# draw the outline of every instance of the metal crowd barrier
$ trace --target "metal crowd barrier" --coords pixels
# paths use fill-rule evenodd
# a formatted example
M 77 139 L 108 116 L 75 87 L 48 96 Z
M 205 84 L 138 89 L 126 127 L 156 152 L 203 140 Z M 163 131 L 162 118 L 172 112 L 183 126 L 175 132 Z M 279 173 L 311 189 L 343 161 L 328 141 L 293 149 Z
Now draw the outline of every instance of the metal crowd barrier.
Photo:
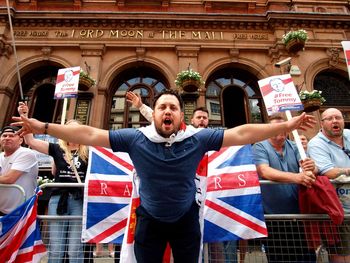
M 20 185 L 12 184 L 0 184 L 0 188 L 13 188 L 17 190 L 18 190 L 19 193 L 21 197 L 22 201 L 22 203 L 26 201 L 26 197 L 24 189 Z
M 304 246 L 311 245 L 312 239 L 307 231 L 305 226 L 312 226 L 317 225 L 322 230 L 320 233 L 320 241 L 316 243 L 317 247 L 314 248 L 317 258 L 317 263 L 328 263 L 330 254 L 329 245 L 333 239 L 337 239 L 340 233 L 335 233 L 342 230 L 332 224 L 328 215 L 322 214 L 276 214 L 274 215 L 265 215 L 265 220 L 269 230 L 273 230 L 278 233 L 279 238 L 274 239 L 274 248 L 279 248 L 284 245 L 292 256 L 300 249 L 300 244 L 304 244 Z M 216 243 L 204 244 L 203 259 L 203 263 L 268 263 L 266 238 L 258 238 L 260 239 L 245 240 Z M 49 250 L 48 239 L 49 235 L 48 228 L 48 222 L 59 222 L 65 220 L 76 221 L 82 224 L 82 216 L 59 216 L 37 215 L 41 222 L 41 231 L 43 240 Z M 104 250 L 102 256 L 94 259 L 91 251 L 95 249 L 95 245 L 88 245 L 85 249 L 84 262 L 94 262 L 98 263 L 111 262 L 119 262 L 119 255 L 120 247 L 116 245 L 115 249 L 116 253 L 114 258 L 109 257 L 107 249 L 107 244 L 104 244 Z M 43 189 L 50 187 L 83 187 L 85 184 L 65 184 L 51 183 L 40 186 Z M 300 234 L 300 238 L 294 239 L 290 239 L 290 225 L 293 225 L 293 230 Z M 345 214 L 345 222 L 350 224 L 350 214 Z M 61 262 L 69 262 L 66 254 L 61 260 Z M 274 182 L 266 181 L 261 181 L 262 184 L 274 184 Z M 44 258 L 41 262 L 46 263 L 48 258 Z M 289 244 L 282 244 L 287 240 Z M 338 248 L 343 244 L 337 244 Z M 287 261 L 279 261 L 282 263 Z

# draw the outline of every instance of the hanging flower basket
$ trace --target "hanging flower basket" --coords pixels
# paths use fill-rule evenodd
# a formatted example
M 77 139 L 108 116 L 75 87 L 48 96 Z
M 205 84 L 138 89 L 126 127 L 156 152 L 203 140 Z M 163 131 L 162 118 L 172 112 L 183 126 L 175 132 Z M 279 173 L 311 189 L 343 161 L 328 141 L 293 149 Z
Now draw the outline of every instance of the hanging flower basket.
M 293 39 L 291 40 L 286 44 L 286 48 L 288 52 L 293 53 L 295 53 L 304 49 L 305 45 L 305 41 L 304 41 L 297 39 Z
M 194 92 L 198 90 L 200 88 L 201 84 L 200 82 L 195 80 L 189 79 L 190 80 L 185 80 L 182 85 L 183 86 L 181 86 L 184 91 L 189 92 Z
M 304 101 L 302 102 L 304 107 L 304 111 L 307 112 L 312 112 L 320 109 L 320 107 L 322 104 L 320 100 L 318 99 L 309 99 L 311 100 Z
M 304 107 L 304 111 L 307 112 L 312 112 L 320 109 L 321 105 L 326 101 L 322 96 L 322 91 L 314 90 L 310 92 L 308 91 L 301 91 L 299 94 L 299 96 Z
M 194 92 L 198 91 L 203 84 L 204 86 L 204 81 L 203 81 L 201 76 L 198 72 L 191 70 L 193 69 L 188 69 L 177 74 L 177 77 L 175 81 L 175 84 L 184 91 L 189 92 Z
M 287 34 L 283 35 L 282 40 L 286 47 L 287 51 L 291 53 L 295 53 L 304 49 L 305 45 L 306 40 L 307 42 L 308 37 L 307 33 L 305 30 L 301 29 L 299 30 L 293 31 L 293 30 L 288 32 Z
M 80 72 L 79 81 L 79 85 L 82 91 L 83 90 L 87 90 L 93 86 L 94 84 L 95 86 L 96 81 L 88 75 L 85 71 L 81 70 Z

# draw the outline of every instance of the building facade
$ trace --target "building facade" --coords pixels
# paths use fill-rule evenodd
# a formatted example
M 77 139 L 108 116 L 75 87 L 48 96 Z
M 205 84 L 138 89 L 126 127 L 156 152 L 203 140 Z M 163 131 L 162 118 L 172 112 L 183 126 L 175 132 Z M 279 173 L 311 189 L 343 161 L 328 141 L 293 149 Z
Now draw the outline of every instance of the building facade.
M 30 110 L 30 115 L 43 121 L 61 122 L 64 101 L 53 99 L 58 69 L 79 66 L 97 82 L 93 85 L 81 84 L 77 98 L 68 100 L 66 119 L 76 118 L 89 125 L 106 129 L 116 129 L 124 127 L 138 127 L 148 122 L 125 101 L 125 93 L 130 90 L 140 93 L 145 104 L 152 105 L 154 96 L 163 89 L 176 89 L 175 80 L 179 72 L 190 68 L 200 73 L 206 83 L 197 89 L 182 93 L 185 103 L 185 115 L 187 122 L 196 106 L 206 106 L 209 111 L 210 125 L 230 128 L 241 124 L 266 122 L 267 114 L 258 85 L 258 80 L 276 75 L 292 73 L 293 82 L 298 90 L 322 90 L 327 101 L 321 109 L 333 106 L 343 110 L 347 127 L 350 127 L 350 89 L 349 76 L 341 42 L 350 37 L 350 17 L 348 1 L 342 0 L 325 1 L 295 0 L 244 0 L 240 1 L 226 0 L 24 0 L 9 1 L 9 7 L 4 0 L 0 0 L 0 125 L 4 126 L 11 122 L 11 116 L 16 115 L 18 100 L 27 100 Z M 283 35 L 295 29 L 305 29 L 309 35 L 303 50 L 291 52 L 282 41 Z M 319 111 L 315 111 L 314 115 L 319 119 Z M 317 125 L 311 135 L 318 131 Z

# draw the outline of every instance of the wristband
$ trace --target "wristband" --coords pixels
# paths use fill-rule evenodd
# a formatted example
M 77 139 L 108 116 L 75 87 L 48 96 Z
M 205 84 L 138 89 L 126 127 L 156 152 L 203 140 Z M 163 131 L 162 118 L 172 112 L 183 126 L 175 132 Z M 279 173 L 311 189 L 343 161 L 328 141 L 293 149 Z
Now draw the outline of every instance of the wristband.
M 46 122 L 44 127 L 45 127 L 44 133 L 46 136 L 47 132 L 49 126 L 49 124 L 50 123 Z

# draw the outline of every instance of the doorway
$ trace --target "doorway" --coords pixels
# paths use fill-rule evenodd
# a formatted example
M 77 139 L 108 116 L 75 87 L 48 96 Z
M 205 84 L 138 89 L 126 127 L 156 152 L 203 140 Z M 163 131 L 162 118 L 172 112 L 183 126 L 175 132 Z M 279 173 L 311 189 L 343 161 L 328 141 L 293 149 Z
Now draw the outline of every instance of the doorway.
M 222 94 L 222 98 L 223 102 L 222 103 L 224 119 L 224 127 L 231 128 L 247 123 L 247 117 L 245 107 L 245 102 L 246 98 L 243 90 L 238 87 L 231 86 L 224 89 Z

